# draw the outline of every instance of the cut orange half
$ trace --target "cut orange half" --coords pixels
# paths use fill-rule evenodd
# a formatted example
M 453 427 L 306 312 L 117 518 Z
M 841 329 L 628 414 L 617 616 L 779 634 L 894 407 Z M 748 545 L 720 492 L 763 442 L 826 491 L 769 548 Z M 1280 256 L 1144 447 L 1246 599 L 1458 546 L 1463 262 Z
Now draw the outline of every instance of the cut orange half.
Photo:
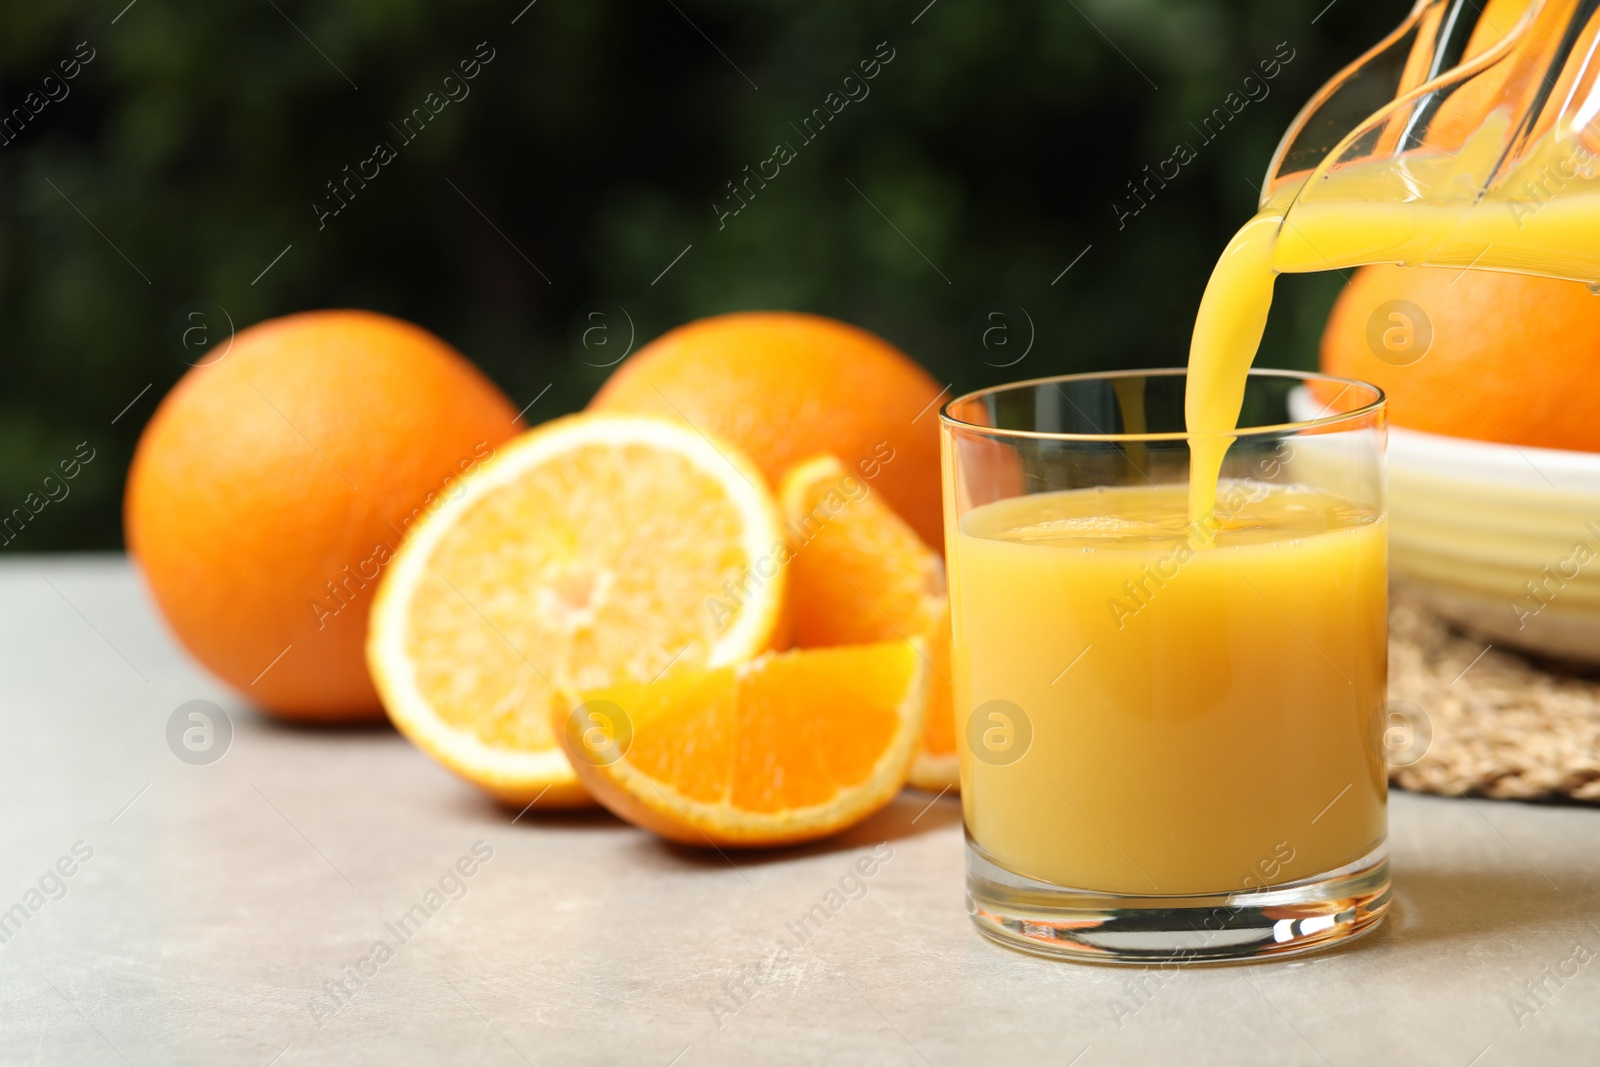
M 943 560 L 872 489 L 871 481 L 848 470 L 834 457 L 824 455 L 799 463 L 785 475 L 778 494 L 792 557 L 790 593 L 795 642 L 805 648 L 922 637 L 929 643 L 932 672 L 925 737 L 910 773 L 911 785 L 937 790 L 959 784 L 949 689 L 949 620 Z
M 928 672 L 926 654 L 919 640 L 769 654 L 742 665 L 711 669 L 675 668 L 653 683 L 631 683 L 573 696 L 551 722 L 581 781 L 611 812 L 673 840 L 691 845 L 726 847 L 776 846 L 812 840 L 852 826 L 886 804 L 900 790 L 922 731 Z
M 572 806 L 592 803 L 549 729 L 555 694 L 630 681 L 649 682 L 671 666 L 714 668 L 747 660 L 773 644 L 786 577 L 782 569 L 761 565 L 782 542 L 775 505 L 759 473 L 738 453 L 680 425 L 641 416 L 578 415 L 555 420 L 514 440 L 421 523 L 397 553 L 373 603 L 367 653 L 369 666 L 391 719 L 408 738 L 448 767 L 509 803 Z

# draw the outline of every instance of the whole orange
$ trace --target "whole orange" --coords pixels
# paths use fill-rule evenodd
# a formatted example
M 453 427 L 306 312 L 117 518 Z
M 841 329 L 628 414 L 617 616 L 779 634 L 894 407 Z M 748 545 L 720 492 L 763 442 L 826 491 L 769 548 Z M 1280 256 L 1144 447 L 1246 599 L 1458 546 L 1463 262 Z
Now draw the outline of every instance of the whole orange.
M 829 318 L 791 312 L 752 312 L 722 315 L 696 321 L 661 335 L 622 364 L 590 403 L 592 409 L 660 415 L 686 421 L 702 432 L 743 449 L 775 487 L 793 463 L 829 452 L 868 482 L 923 539 L 936 548 L 943 544 L 938 433 L 939 384 L 899 349 L 865 330 Z
M 127 543 L 171 629 L 200 662 L 255 703 L 284 717 L 323 720 L 381 717 L 382 711 L 363 656 L 368 609 L 377 581 L 410 525 L 520 428 L 514 406 L 483 374 L 443 341 L 417 326 L 368 311 L 317 311 L 267 321 L 239 333 L 220 358 L 190 370 L 166 396 L 142 434 L 130 470 L 124 502 Z
M 1395 425 L 1442 435 L 1549 448 L 1600 452 L 1600 299 L 1576 282 L 1485 271 L 1381 265 L 1362 268 L 1337 298 L 1321 342 L 1321 366 L 1326 373 L 1373 382 L 1388 394 L 1390 416 Z

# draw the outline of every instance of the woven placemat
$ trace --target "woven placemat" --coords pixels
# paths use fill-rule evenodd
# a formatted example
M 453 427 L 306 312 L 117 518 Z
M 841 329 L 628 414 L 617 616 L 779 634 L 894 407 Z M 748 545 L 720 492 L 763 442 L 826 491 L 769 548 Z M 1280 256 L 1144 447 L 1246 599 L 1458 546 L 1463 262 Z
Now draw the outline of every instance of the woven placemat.
M 1447 795 L 1469 794 L 1516 799 L 1551 799 L 1561 797 L 1600 803 L 1600 679 L 1539 662 L 1496 646 L 1485 652 L 1488 641 L 1456 630 L 1428 608 L 1417 596 L 1400 585 L 1392 591 L 1389 674 L 1391 781 L 1405 789 Z

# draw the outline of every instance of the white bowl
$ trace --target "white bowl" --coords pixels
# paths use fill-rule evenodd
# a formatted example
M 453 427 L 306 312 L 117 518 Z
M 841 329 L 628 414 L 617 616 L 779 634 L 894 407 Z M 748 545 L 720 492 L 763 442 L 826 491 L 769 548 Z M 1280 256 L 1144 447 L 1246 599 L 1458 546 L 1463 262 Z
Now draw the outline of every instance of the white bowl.
M 1439 614 L 1494 643 L 1566 660 L 1600 663 L 1600 454 L 1526 447 L 1443 436 L 1390 426 L 1388 454 L 1388 498 L 1391 575 L 1415 588 Z M 1302 420 L 1320 414 L 1319 404 L 1302 387 L 1289 397 L 1290 416 Z
M 1514 446 L 1391 428 L 1389 443 L 1389 503 L 1392 575 L 1418 587 L 1441 614 L 1495 642 L 1558 658 L 1600 663 L 1600 454 Z

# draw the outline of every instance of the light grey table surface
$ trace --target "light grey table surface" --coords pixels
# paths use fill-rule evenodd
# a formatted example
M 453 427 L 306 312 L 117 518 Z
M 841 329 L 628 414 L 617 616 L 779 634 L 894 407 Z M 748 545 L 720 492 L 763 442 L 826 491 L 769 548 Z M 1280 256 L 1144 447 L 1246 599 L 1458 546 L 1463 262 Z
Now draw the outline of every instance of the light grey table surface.
M 1390 819 L 1397 902 L 1380 931 L 1342 951 L 1272 964 L 1150 972 L 1059 963 L 1013 953 L 980 939 L 964 913 L 959 805 L 913 792 L 846 836 L 811 848 L 723 857 L 673 847 L 604 815 L 512 818 L 385 728 L 325 731 L 276 726 L 192 664 L 160 625 L 126 561 L 113 557 L 17 557 L 0 565 L 0 910 L 42 901 L 0 946 L 0 1063 L 97 1064 L 523 1063 L 742 1064 L 775 1062 L 972 1063 L 1416 1064 L 1449 1067 L 1600 1062 L 1600 810 L 1395 794 Z M 226 756 L 208 767 L 181 763 L 165 741 L 169 715 L 188 699 L 210 699 L 229 711 L 236 731 Z M 885 857 L 859 891 L 801 946 L 789 930 L 874 848 Z M 403 942 L 390 926 L 417 903 L 439 905 Z M 468 879 L 443 877 L 474 845 L 485 859 Z M 45 877 L 64 856 L 71 878 Z

